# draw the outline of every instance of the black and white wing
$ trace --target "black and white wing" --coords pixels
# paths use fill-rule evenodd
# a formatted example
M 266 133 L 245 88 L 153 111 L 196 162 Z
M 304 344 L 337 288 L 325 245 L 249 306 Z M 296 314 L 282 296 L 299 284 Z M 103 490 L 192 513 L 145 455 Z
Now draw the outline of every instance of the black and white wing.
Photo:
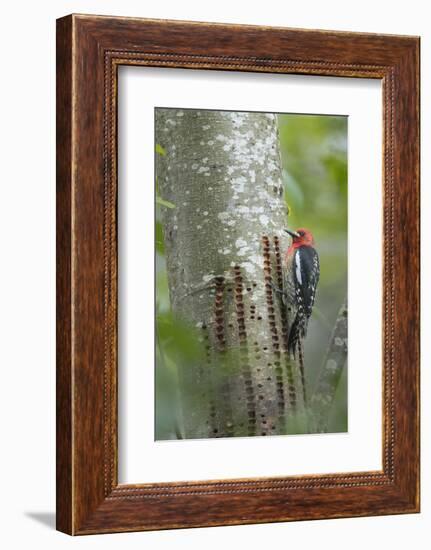
M 307 332 L 308 322 L 313 309 L 320 271 L 318 254 L 314 248 L 309 246 L 301 246 L 295 252 L 291 268 L 292 289 L 294 294 L 292 302 L 295 306 L 295 309 L 289 332 L 288 344 L 288 348 L 291 353 L 295 354 L 299 338 L 304 338 Z
M 315 300 L 316 291 L 319 280 L 320 270 L 318 254 L 314 248 L 309 246 L 304 246 L 297 249 L 294 259 L 294 276 L 298 302 L 302 303 L 307 321 L 311 315 Z

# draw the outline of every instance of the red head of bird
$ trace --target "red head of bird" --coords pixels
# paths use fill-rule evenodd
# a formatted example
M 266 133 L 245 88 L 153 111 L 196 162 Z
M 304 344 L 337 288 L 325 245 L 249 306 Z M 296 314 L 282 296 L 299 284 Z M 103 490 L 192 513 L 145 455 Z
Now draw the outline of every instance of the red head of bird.
M 286 229 L 285 230 L 292 238 L 292 243 L 288 250 L 294 250 L 302 246 L 314 246 L 314 238 L 311 232 L 307 229 L 303 228 L 300 228 L 295 231 L 293 231 Z

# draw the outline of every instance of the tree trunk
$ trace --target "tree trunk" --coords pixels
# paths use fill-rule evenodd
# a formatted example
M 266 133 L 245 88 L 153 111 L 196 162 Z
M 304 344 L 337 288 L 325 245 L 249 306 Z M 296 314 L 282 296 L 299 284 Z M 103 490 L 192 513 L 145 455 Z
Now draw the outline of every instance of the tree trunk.
M 166 152 L 157 156 L 157 181 L 161 197 L 175 205 L 173 209 L 163 208 L 163 223 L 171 307 L 175 315 L 198 328 L 205 350 L 205 361 L 181 367 L 179 374 L 183 417 L 184 437 L 189 438 L 298 433 L 301 429 L 297 419 L 303 414 L 302 391 L 297 368 L 286 352 L 288 320 L 280 298 L 273 288 L 282 286 L 281 253 L 288 245 L 288 236 L 282 231 L 288 222 L 284 200 L 276 114 L 164 109 L 156 109 L 156 141 Z
M 311 402 L 311 408 L 313 415 L 314 423 L 314 427 L 313 431 L 320 433 L 327 432 L 329 415 L 332 407 L 338 385 L 347 359 L 348 343 L 348 314 L 347 297 L 345 302 L 340 308 L 328 348 Z

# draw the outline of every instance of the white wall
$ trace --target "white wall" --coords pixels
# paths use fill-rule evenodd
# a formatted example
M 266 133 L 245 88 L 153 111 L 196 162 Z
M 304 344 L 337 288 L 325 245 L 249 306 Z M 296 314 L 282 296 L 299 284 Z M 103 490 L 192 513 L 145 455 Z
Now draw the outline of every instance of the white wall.
M 418 549 L 426 548 L 426 530 L 431 520 L 430 441 L 430 337 L 423 340 L 423 440 L 422 515 L 338 520 L 88 537 L 73 539 L 54 531 L 54 323 L 55 163 L 55 18 L 73 12 L 212 21 L 422 35 L 422 98 L 423 152 L 431 151 L 430 97 L 431 33 L 425 2 L 419 0 L 346 2 L 337 0 L 294 2 L 268 0 L 254 5 L 249 1 L 163 0 L 143 3 L 136 0 L 62 0 L 40 3 L 15 0 L 2 5 L 2 72 L 0 126 L 2 132 L 0 224 L 1 268 L 0 274 L 1 384 L 0 408 L 1 430 L 1 491 L 0 496 L 1 540 L 4 548 L 13 548 L 31 544 L 36 548 L 59 549 L 74 545 L 81 548 L 139 548 L 208 548 L 233 547 L 240 544 L 252 549 L 276 544 L 282 547 L 350 549 L 384 545 L 395 550 L 408 546 Z M 426 335 L 431 330 L 430 299 L 431 261 L 427 253 L 423 259 L 423 330 Z M 424 213 L 431 207 L 430 170 L 428 159 L 424 153 L 422 176 Z M 431 232 L 430 216 L 423 215 L 423 237 Z

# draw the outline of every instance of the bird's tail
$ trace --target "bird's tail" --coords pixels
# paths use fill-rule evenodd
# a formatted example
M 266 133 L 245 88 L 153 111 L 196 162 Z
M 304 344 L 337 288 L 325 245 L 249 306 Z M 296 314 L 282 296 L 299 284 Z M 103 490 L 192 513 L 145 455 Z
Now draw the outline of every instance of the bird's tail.
M 298 359 L 299 368 L 300 372 L 303 393 L 304 407 L 306 404 L 305 372 L 304 365 L 303 340 L 305 334 L 303 333 L 305 332 L 301 324 L 298 315 L 294 320 L 290 328 L 288 340 L 288 352 L 296 358 Z
M 301 381 L 303 392 L 303 397 L 304 405 L 305 407 L 307 402 L 306 397 L 305 374 L 304 363 L 304 358 L 302 340 L 301 338 L 298 338 L 297 344 L 298 354 L 298 358 L 301 380 Z
M 289 353 L 296 357 L 296 351 L 300 337 L 300 325 L 298 317 L 295 317 L 294 321 L 290 327 L 288 339 L 288 349 Z

